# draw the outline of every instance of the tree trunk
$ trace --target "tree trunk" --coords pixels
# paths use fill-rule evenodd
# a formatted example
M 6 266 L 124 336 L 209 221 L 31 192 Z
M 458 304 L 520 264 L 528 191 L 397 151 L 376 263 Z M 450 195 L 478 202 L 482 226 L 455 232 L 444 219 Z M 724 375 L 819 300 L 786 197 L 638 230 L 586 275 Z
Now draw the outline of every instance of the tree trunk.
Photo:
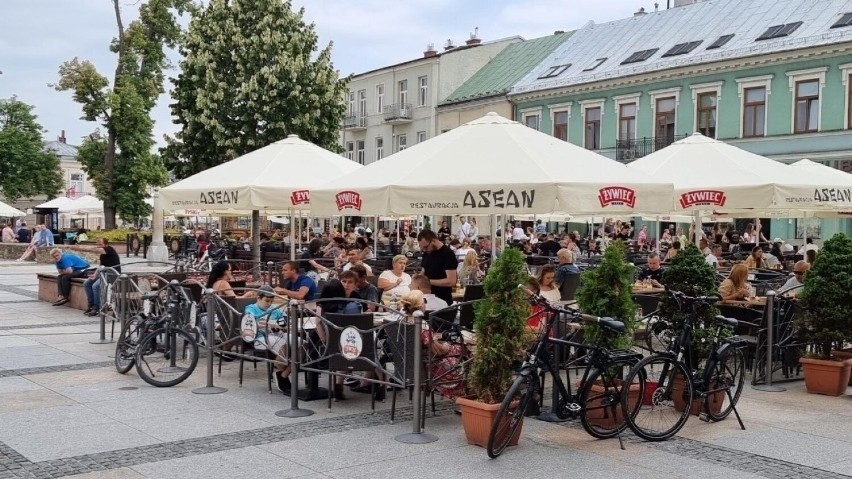
M 108 124 L 108 134 L 107 149 L 104 160 L 104 184 L 106 185 L 107 191 L 101 193 L 101 197 L 104 205 L 104 225 L 106 230 L 116 229 L 116 212 L 115 197 L 113 187 L 113 182 L 115 166 L 115 158 L 117 138 L 114 127 Z M 120 81 L 122 60 L 125 46 L 123 24 L 118 0 L 113 0 L 114 9 L 118 33 L 118 59 L 112 89 L 114 93 L 117 89 Z

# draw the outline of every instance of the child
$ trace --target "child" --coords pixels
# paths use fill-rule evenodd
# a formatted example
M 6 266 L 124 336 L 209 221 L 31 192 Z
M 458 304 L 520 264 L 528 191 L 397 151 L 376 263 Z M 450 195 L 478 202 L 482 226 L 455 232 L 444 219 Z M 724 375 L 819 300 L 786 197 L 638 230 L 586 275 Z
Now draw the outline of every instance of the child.
M 289 394 L 291 386 L 288 376 L 290 371 L 288 352 L 289 335 L 280 331 L 287 326 L 287 320 L 281 307 L 272 307 L 275 296 L 274 290 L 268 285 L 262 285 L 259 289 L 256 302 L 245 307 L 244 313 L 241 323 L 241 332 L 245 347 L 263 351 L 264 350 L 271 352 L 283 365 L 278 365 L 275 377 L 278 388 L 282 393 Z

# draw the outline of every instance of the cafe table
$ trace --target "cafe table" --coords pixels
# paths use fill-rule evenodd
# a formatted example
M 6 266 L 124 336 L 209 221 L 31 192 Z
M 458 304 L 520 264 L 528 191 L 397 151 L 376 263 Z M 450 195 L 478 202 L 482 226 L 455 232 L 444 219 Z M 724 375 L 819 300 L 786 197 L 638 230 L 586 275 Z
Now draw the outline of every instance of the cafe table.
M 634 284 L 632 288 L 633 294 L 661 294 L 665 292 L 665 287 L 659 287 L 647 286 L 640 284 Z
M 746 307 L 753 308 L 761 308 L 765 307 L 766 303 L 766 296 L 758 296 L 740 300 L 723 300 L 716 303 L 719 305 L 726 305 Z

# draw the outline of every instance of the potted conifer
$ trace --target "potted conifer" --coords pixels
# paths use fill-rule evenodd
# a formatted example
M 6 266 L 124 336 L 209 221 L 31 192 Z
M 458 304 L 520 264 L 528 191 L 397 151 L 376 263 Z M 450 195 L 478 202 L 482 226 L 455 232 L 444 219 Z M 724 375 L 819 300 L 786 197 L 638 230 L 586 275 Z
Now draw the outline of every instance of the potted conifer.
M 486 446 L 493 421 L 504 397 L 514 378 L 514 366 L 523 354 L 525 346 L 525 325 L 530 313 L 530 305 L 524 292 L 519 289 L 518 285 L 527 283 L 529 276 L 526 270 L 523 254 L 518 249 L 511 248 L 504 251 L 489 270 L 484 281 L 484 299 L 475 306 L 474 328 L 476 332 L 476 349 L 468 376 L 468 396 L 456 399 L 462 413 L 462 419 L 468 443 L 482 446 Z M 516 444 L 521 426 L 510 444 Z
M 800 341 L 811 345 L 813 352 L 799 359 L 804 368 L 806 389 L 810 393 L 838 396 L 844 393 L 849 382 L 852 360 L 840 360 L 832 351 L 842 349 L 844 342 L 852 341 L 852 239 L 842 233 L 837 233 L 823 245 L 812 268 L 806 275 L 802 292 L 798 296 L 804 312 L 798 319 Z

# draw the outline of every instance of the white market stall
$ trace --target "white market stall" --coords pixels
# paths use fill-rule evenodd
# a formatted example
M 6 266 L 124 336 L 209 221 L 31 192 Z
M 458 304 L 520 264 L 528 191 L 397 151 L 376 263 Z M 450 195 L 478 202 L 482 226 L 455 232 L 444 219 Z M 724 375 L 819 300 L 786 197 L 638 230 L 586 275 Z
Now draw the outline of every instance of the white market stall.
M 3 202 L 0 202 L 0 217 L 6 218 L 21 217 L 26 216 L 26 213 L 11 206 Z
M 103 202 L 97 198 L 91 195 L 83 195 L 66 203 L 59 207 L 59 212 L 73 217 L 85 218 L 86 222 L 86 228 L 92 229 L 89 221 L 91 216 L 96 218 L 99 225 L 103 218 Z

